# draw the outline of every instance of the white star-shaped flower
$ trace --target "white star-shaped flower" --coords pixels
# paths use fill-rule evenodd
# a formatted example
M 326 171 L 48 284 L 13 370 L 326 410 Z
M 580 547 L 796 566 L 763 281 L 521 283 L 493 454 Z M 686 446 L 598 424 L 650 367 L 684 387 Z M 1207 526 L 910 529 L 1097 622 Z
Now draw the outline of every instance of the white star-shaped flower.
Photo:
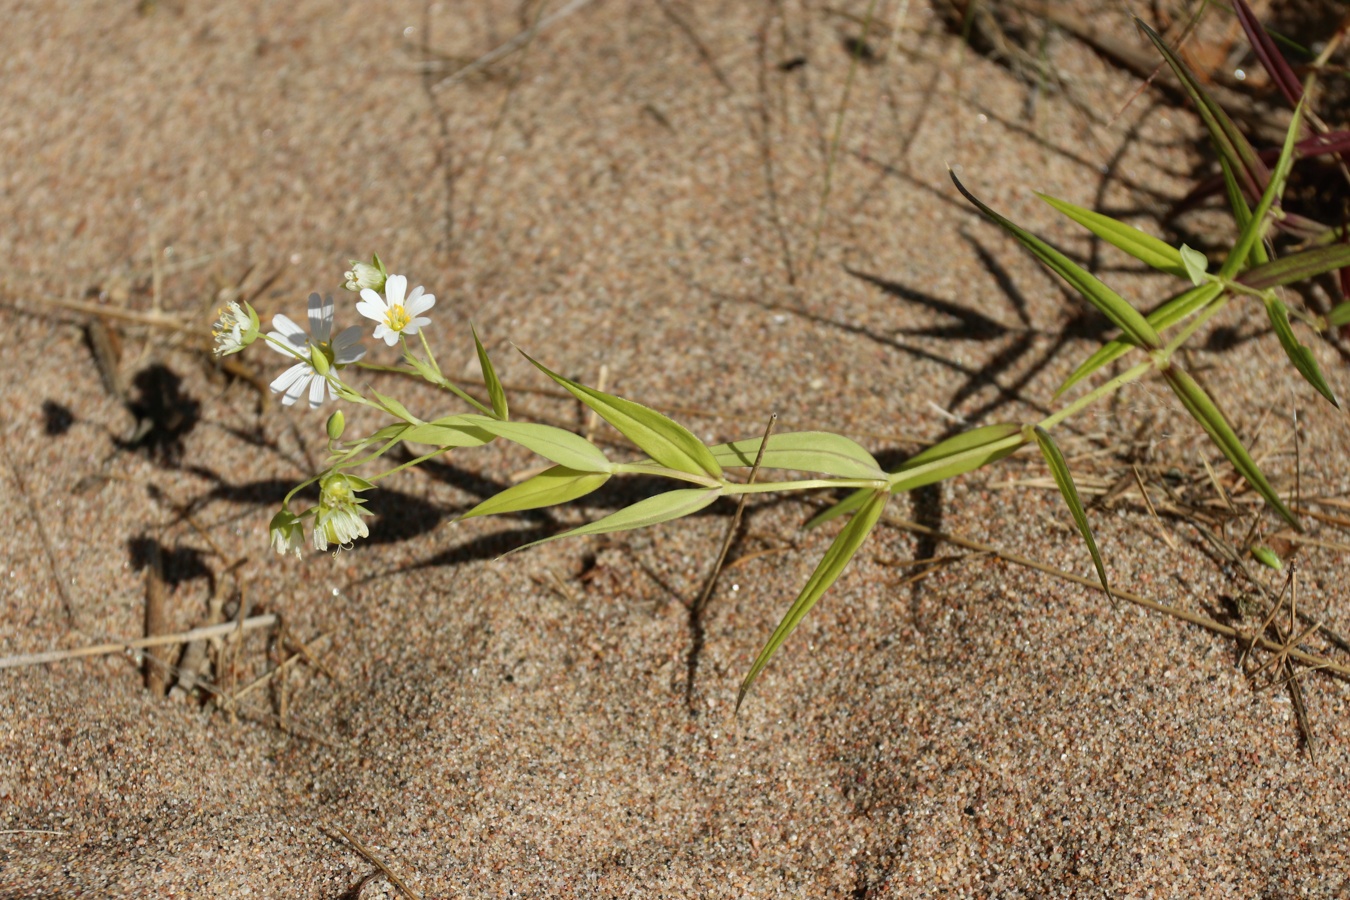
M 361 331 L 360 326 L 352 326 L 333 337 L 334 302 L 331 297 L 321 298 L 317 292 L 308 297 L 308 333 L 284 314 L 276 314 L 273 319 L 274 331 L 269 334 L 269 346 L 281 354 L 300 360 L 281 374 L 269 385 L 273 392 L 283 394 L 282 405 L 291 406 L 308 392 L 310 408 L 317 408 L 325 400 L 325 387 L 329 397 L 336 397 L 328 378 L 338 379 L 334 368 L 354 363 L 365 355 L 365 347 L 360 343 Z
M 355 306 L 361 315 L 378 323 L 373 334 L 374 339 L 383 339 L 388 346 L 393 346 L 402 334 L 414 334 L 430 323 L 430 319 L 420 315 L 434 306 L 435 298 L 433 294 L 424 294 L 422 285 L 415 287 L 405 300 L 407 278 L 400 275 L 388 275 L 385 284 L 385 298 L 369 288 L 361 290 L 361 301 Z

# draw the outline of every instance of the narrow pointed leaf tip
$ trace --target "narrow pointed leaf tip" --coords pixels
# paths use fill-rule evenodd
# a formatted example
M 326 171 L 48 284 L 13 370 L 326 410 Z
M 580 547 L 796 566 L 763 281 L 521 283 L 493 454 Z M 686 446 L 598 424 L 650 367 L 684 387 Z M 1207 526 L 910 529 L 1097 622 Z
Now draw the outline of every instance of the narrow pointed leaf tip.
M 1183 262 L 1182 253 L 1167 243 L 1134 227 L 1110 217 L 1039 192 L 1037 196 L 1052 207 L 1086 228 L 1098 237 L 1153 268 L 1182 277 L 1186 276 L 1187 270 Z
M 826 474 L 841 478 L 885 480 L 886 474 L 871 454 L 851 439 L 829 432 L 785 432 L 771 435 L 760 461 L 760 467 L 766 469 L 785 469 Z M 761 437 L 713 446 L 710 451 L 722 467 L 747 467 L 753 465 L 763 442 Z
M 739 689 L 736 707 L 737 713 L 750 688 L 776 651 L 838 578 L 877 522 L 885 508 L 890 496 L 886 491 L 871 491 L 865 503 L 835 538 L 808 581 L 759 654 Z
M 1264 301 L 1269 319 L 1280 343 L 1290 361 L 1303 378 L 1334 406 L 1340 409 L 1340 404 L 1332 389 L 1323 376 L 1310 348 L 1300 343 L 1292 328 L 1285 303 L 1274 297 L 1265 297 Z
M 501 420 L 507 420 L 509 416 L 508 404 L 504 388 L 497 375 L 488 354 L 475 329 L 471 324 L 471 330 L 485 385 L 488 392 L 493 413 Z
M 1076 525 L 1087 546 L 1104 591 L 1114 605 L 1115 599 L 1108 582 L 1103 558 L 1094 537 L 1074 481 L 1063 456 L 1050 434 L 1040 426 L 1035 426 L 1034 436 L 1065 502 L 1069 509 Z
M 656 411 L 635 402 L 584 386 L 552 371 L 522 351 L 529 361 L 620 432 L 656 462 L 668 468 L 694 475 L 701 475 L 720 480 L 722 474 L 721 467 L 707 446 L 685 427 Z
M 967 190 L 954 173 L 949 170 L 949 175 L 960 193 L 987 217 L 1014 237 L 1038 259 L 1067 282 L 1115 325 L 1136 342 L 1151 349 L 1161 348 L 1162 343 L 1156 331 L 1140 313 L 1121 297 L 1098 279 L 1071 261 L 1062 253 L 1046 242 L 1018 226 L 989 207 Z
M 523 511 L 566 503 L 586 495 L 601 487 L 609 478 L 609 474 L 569 469 L 562 466 L 555 466 L 519 484 L 513 486 L 480 503 L 459 518 L 464 519 L 480 516 Z

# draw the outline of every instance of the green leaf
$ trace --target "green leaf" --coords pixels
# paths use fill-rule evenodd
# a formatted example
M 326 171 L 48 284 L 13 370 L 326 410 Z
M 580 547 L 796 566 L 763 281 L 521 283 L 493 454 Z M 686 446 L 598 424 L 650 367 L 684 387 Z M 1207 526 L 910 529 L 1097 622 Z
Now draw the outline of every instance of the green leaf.
M 422 420 L 411 414 L 401 402 L 394 398 L 380 393 L 372 388 L 370 392 L 381 406 L 391 414 L 413 425 L 422 424 Z
M 875 493 L 872 489 L 860 488 L 850 493 L 847 497 L 808 520 L 803 527 L 806 530 L 811 530 L 842 515 L 853 512 L 863 507 L 871 496 Z
M 596 521 L 560 534 L 529 543 L 510 552 L 516 552 L 541 544 L 570 537 L 617 532 L 637 529 L 677 519 L 700 511 L 716 500 L 722 493 L 721 487 L 684 489 L 670 491 L 645 499 Z
M 889 476 L 890 492 L 896 493 L 915 489 L 972 471 L 1011 454 L 1028 441 L 1020 425 L 1006 423 L 979 427 L 939 442 L 907 460 Z
M 1272 327 L 1288 357 L 1298 372 L 1335 407 L 1340 408 L 1340 404 L 1324 378 L 1310 349 L 1299 342 L 1293 331 L 1285 304 L 1277 298 L 1270 296 L 1263 298 Z
M 1044 264 L 1059 275 L 1125 333 L 1141 345 L 1151 348 L 1161 348 L 1161 341 L 1155 330 L 1137 310 L 1098 279 L 1078 266 L 1053 247 L 1000 215 L 979 200 L 963 186 L 954 173 L 949 173 L 958 190 L 987 217 L 1006 230 L 1029 250 Z
M 493 441 L 494 434 L 478 425 L 479 421 L 487 417 L 466 414 L 445 417 L 426 423 L 409 427 L 402 434 L 402 440 L 442 447 L 467 447 L 480 446 Z
M 1102 586 L 1108 597 L 1114 602 L 1114 597 L 1109 585 L 1103 559 L 1093 535 L 1071 473 L 1063 456 L 1050 434 L 1038 425 L 1034 430 L 1034 436 L 1080 533 L 1087 545 Z
M 786 469 L 827 474 L 842 478 L 883 480 L 887 475 L 870 453 L 850 439 L 833 433 L 810 431 L 772 434 L 759 466 L 766 469 Z M 724 467 L 753 467 L 763 438 L 754 438 L 715 446 L 709 449 L 717 462 Z
M 1185 274 L 1197 288 L 1201 286 L 1206 282 L 1204 276 L 1208 267 L 1208 259 L 1203 253 L 1184 244 L 1179 250 L 1186 270 Z
M 1151 267 L 1182 277 L 1187 276 L 1187 270 L 1183 263 L 1182 254 L 1175 248 L 1165 242 L 1134 227 L 1110 217 L 1038 192 L 1038 197 L 1071 219 L 1083 226 L 1102 239 Z
M 1281 570 L 1284 568 L 1283 561 L 1272 549 L 1265 545 L 1253 545 L 1250 549 L 1252 556 L 1263 565 L 1275 570 Z
M 1189 413 L 1204 429 L 1234 467 L 1244 478 L 1279 514 L 1286 522 L 1299 531 L 1303 530 L 1299 521 L 1278 496 L 1213 401 L 1187 372 L 1174 364 L 1163 370 L 1163 374 Z
M 1161 331 L 1181 321 L 1213 300 L 1223 292 L 1223 286 L 1216 282 L 1210 282 L 1198 287 L 1194 287 L 1168 300 L 1147 316 L 1148 322 Z M 1055 392 L 1056 398 L 1083 379 L 1124 355 L 1136 345 L 1127 341 L 1117 339 L 1105 344 L 1090 356 Z
M 776 651 L 820 598 L 838 578 L 879 519 L 889 498 L 889 494 L 883 491 L 869 491 L 870 496 L 859 511 L 838 534 L 813 572 L 805 586 L 776 628 L 754 662 L 740 687 L 736 707 L 738 711 L 750 687 Z
M 1281 197 L 1294 161 L 1294 148 L 1297 140 L 1304 104 L 1302 99 L 1294 111 L 1280 156 L 1257 205 L 1253 210 L 1251 220 L 1243 227 L 1235 244 L 1219 273 L 1221 277 L 1234 277 L 1247 262 L 1254 248 L 1261 243 L 1271 223 L 1267 218 L 1277 200 Z M 1264 262 L 1264 254 L 1255 262 Z
M 477 334 L 476 329 L 471 324 L 471 331 L 473 336 L 485 386 L 488 392 L 493 412 L 500 419 L 504 421 L 509 418 L 506 394 L 491 362 L 488 354 Z
M 1350 324 L 1350 302 L 1342 302 L 1331 309 L 1326 316 L 1329 326 L 1334 327 L 1342 326 Z
M 484 416 L 473 416 L 477 424 L 484 430 L 521 445 L 554 463 L 579 471 L 606 473 L 612 472 L 613 465 L 599 448 L 582 437 L 560 428 L 544 424 L 500 421 Z
M 1280 258 L 1252 268 L 1243 273 L 1236 281 L 1260 291 L 1308 279 L 1327 272 L 1350 266 L 1350 244 L 1336 244 L 1304 251 Z
M 440 386 L 446 384 L 445 378 L 435 367 L 417 357 L 410 352 L 405 352 L 404 359 L 425 380 L 432 384 Z
M 609 478 L 609 474 L 575 470 L 560 466 L 555 466 L 505 490 L 482 502 L 459 517 L 463 519 L 479 516 L 521 511 L 556 505 L 577 499 L 590 493 L 602 486 Z
M 707 446 L 686 428 L 658 412 L 635 402 L 599 391 L 572 381 L 550 370 L 524 353 L 529 361 L 613 426 L 656 462 L 666 467 L 691 474 L 721 478 L 721 468 Z
M 1203 87 L 1176 53 L 1145 23 L 1136 17 L 1135 22 L 1165 59 L 1194 103 L 1222 163 L 1230 166 L 1234 175 L 1239 180 L 1244 196 L 1251 198 L 1259 197 L 1268 179 L 1268 171 L 1255 150 L 1225 112 L 1205 91 Z

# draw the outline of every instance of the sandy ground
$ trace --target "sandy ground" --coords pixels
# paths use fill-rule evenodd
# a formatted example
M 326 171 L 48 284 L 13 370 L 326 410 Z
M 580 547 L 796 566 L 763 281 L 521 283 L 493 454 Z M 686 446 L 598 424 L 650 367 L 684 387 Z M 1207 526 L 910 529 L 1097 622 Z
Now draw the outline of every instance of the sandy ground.
M 879 5 L 886 23 L 908 9 L 902 33 L 875 32 L 849 87 L 850 51 L 867 4 L 573 3 L 526 48 L 460 73 L 532 21 L 516 2 L 7 4 L 2 36 L 0 381 L 5 528 L 0 535 L 0 656 L 141 636 L 158 553 L 171 630 L 205 623 L 212 596 L 279 616 L 314 655 L 225 711 L 151 695 L 128 655 L 0 671 L 0 897 L 376 897 L 396 891 L 337 831 L 346 829 L 425 897 L 1330 897 L 1350 894 L 1350 689 L 1324 674 L 1302 679 L 1317 757 L 1302 744 L 1288 690 L 1251 686 L 1232 641 L 988 556 L 965 556 L 913 585 L 897 562 L 964 551 L 884 525 L 731 716 L 739 680 L 833 534 L 800 531 L 818 499 L 759 499 L 701 623 L 689 612 L 729 520 L 730 506 L 642 533 L 557 543 L 499 561 L 501 552 L 646 495 L 654 485 L 620 482 L 563 511 L 453 524 L 455 516 L 538 461 L 510 446 L 466 451 L 393 479 L 372 497 L 372 537 L 347 553 L 281 560 L 266 549 L 266 525 L 282 494 L 321 461 L 323 413 L 264 406 L 248 380 L 224 377 L 195 345 L 221 300 L 241 292 L 264 314 L 300 315 L 307 292 L 334 290 L 348 258 L 374 252 L 438 296 L 431 333 L 446 369 L 473 381 L 471 318 L 494 353 L 520 418 L 584 428 L 577 405 L 551 396 L 511 342 L 565 373 L 667 410 L 710 441 L 754 436 L 774 410 L 781 430 L 823 428 L 851 435 L 892 464 L 953 424 L 1027 420 L 1107 328 L 953 193 L 948 164 L 987 201 L 1059 242 L 1145 306 L 1169 289 L 1057 221 L 1032 190 L 1131 215 L 1151 230 L 1202 161 L 1191 114 L 1145 95 L 1118 116 L 1137 82 L 1068 39 L 1046 44 L 1067 83 L 1040 91 L 957 45 L 924 3 Z M 1235 306 L 1191 359 L 1281 486 L 1294 481 L 1290 409 L 1302 410 L 1304 495 L 1347 497 L 1350 427 L 1296 379 L 1257 311 Z M 1023 457 L 894 504 L 895 514 L 1091 574 L 1056 494 L 1043 488 L 1043 463 Z M 1186 521 L 1154 522 L 1136 499 L 1093 517 L 1119 587 L 1232 623 L 1245 584 Z M 1074 421 L 1060 438 L 1080 477 L 1108 485 L 1128 472 L 1124 450 L 1204 494 L 1203 458 L 1232 474 L 1161 384 L 1147 381 Z M 1350 634 L 1344 529 L 1316 523 L 1300 556 L 1299 609 Z M 276 628 L 247 637 L 225 686 L 241 687 L 292 654 Z M 109 309 L 116 379 L 100 379 L 86 314 L 54 301 Z M 425 418 L 459 410 L 433 392 L 377 377 Z M 1350 395 L 1344 356 L 1314 342 L 1334 388 Z M 848 111 L 821 215 L 837 112 L 848 89 Z M 243 358 L 266 382 L 280 369 L 263 350 Z M 186 323 L 149 329 L 119 313 Z M 354 412 L 349 430 L 379 424 Z

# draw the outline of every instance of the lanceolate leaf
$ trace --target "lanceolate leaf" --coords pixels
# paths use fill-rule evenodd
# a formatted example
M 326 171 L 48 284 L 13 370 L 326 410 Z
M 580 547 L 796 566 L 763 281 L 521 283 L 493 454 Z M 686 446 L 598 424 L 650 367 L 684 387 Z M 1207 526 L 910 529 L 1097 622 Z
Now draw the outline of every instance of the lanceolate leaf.
M 421 420 L 411 414 L 401 402 L 394 398 L 380 393 L 373 389 L 369 390 L 383 408 L 391 414 L 413 425 L 421 424 Z
M 1253 488 L 1295 529 L 1302 532 L 1302 525 L 1279 497 L 1240 441 L 1236 434 L 1211 399 L 1189 374 L 1174 364 L 1164 370 L 1163 374 L 1191 416 L 1197 420 L 1228 459 Z
M 554 463 L 579 471 L 607 473 L 612 471 L 613 465 L 599 448 L 582 437 L 562 429 L 544 424 L 500 421 L 484 416 L 476 416 L 477 425 L 484 430 L 525 447 Z
M 1234 11 L 1256 55 L 1289 104 L 1294 107 L 1302 98 L 1303 92 L 1302 86 L 1296 74 L 1279 50 L 1275 42 L 1260 24 L 1250 7 L 1244 0 L 1234 0 Z
M 1219 296 L 1223 291 L 1223 286 L 1215 281 L 1197 287 L 1193 287 L 1165 302 L 1147 316 L 1148 321 L 1160 332 L 1181 321 Z M 1055 392 L 1056 398 L 1086 377 L 1124 355 L 1136 345 L 1117 339 L 1105 344 L 1090 356 Z
M 441 418 L 431 422 L 409 427 L 402 433 L 402 440 L 442 447 L 467 447 L 480 446 L 493 440 L 494 434 L 477 426 L 477 422 L 485 418 L 474 415 L 458 415 Z
M 491 362 L 488 354 L 477 334 L 476 329 L 471 326 L 472 332 L 481 369 L 493 412 L 501 421 L 509 418 L 506 394 Z
M 954 173 L 949 173 L 958 190 L 987 217 L 1010 233 L 1043 263 L 1063 278 L 1118 327 L 1139 344 L 1152 348 L 1160 348 L 1161 342 L 1155 330 L 1137 310 L 1098 279 L 1078 266 L 1049 244 L 1021 228 L 997 213 L 969 192 L 956 177 Z
M 1342 326 L 1350 324 L 1350 302 L 1342 302 L 1331 309 L 1327 316 L 1327 321 L 1330 326 L 1335 327 Z
M 1107 216 L 1038 192 L 1038 197 L 1071 219 L 1079 223 L 1102 239 L 1151 267 L 1185 278 L 1187 274 L 1182 257 L 1178 250 L 1165 242 L 1134 227 Z
M 1236 280 L 1243 284 L 1261 290 L 1309 279 L 1317 275 L 1350 265 L 1350 244 L 1334 244 L 1300 252 L 1274 260 L 1246 271 Z
M 1282 301 L 1274 297 L 1265 297 L 1265 306 L 1273 328 L 1282 346 L 1293 365 L 1305 379 L 1334 406 L 1339 407 L 1339 403 L 1332 390 L 1325 380 L 1310 349 L 1299 342 L 1290 323 L 1287 309 Z
M 1115 601 L 1108 582 L 1102 556 L 1096 543 L 1070 471 L 1061 452 L 1047 431 L 1038 426 L 1034 430 L 1034 435 L 1054 479 L 1088 548 L 1099 578 L 1108 597 Z
M 759 465 L 763 469 L 786 469 L 827 474 L 842 478 L 872 478 L 881 480 L 887 477 L 871 454 L 855 442 L 843 436 L 825 432 L 788 432 L 772 434 Z M 746 467 L 754 465 L 763 438 L 755 438 L 715 446 L 710 449 L 717 462 L 724 467 Z
M 875 492 L 870 489 L 862 488 L 852 492 L 842 500 L 819 513 L 806 522 L 803 528 L 807 530 L 813 529 L 840 516 L 854 512 L 864 506 Z
M 608 533 L 638 529 L 680 518 L 700 511 L 716 500 L 722 494 L 721 487 L 711 488 L 681 489 L 667 492 L 645 499 L 596 521 L 560 534 L 529 543 L 512 552 L 568 537 Z
M 1146 23 L 1136 17 L 1136 24 L 1154 45 L 1169 65 L 1194 103 L 1222 162 L 1228 163 L 1241 186 L 1243 194 L 1251 201 L 1259 197 L 1268 181 L 1269 172 L 1252 146 L 1224 111 L 1204 90 L 1200 83 L 1180 58 Z
M 1011 454 L 1027 442 L 1020 425 L 1010 424 L 994 424 L 973 429 L 939 442 L 905 461 L 889 478 L 892 493 L 911 490 L 941 481 L 974 470 Z
M 655 461 L 666 467 L 691 474 L 720 478 L 722 474 L 720 466 L 706 445 L 684 427 L 658 412 L 634 402 L 587 387 L 555 373 L 526 354 L 527 359 L 613 426 Z
M 480 503 L 460 518 L 466 518 L 534 509 L 568 502 L 589 494 L 604 484 L 610 476 L 603 473 L 578 471 L 559 466 L 555 466 L 519 484 L 515 485 Z
M 883 491 L 871 491 L 865 503 L 836 537 L 804 587 L 766 643 L 743 681 L 738 694 L 737 705 L 738 710 L 752 684 L 776 651 L 821 597 L 838 578 L 879 519 L 889 498 L 889 494 Z
M 1243 226 L 1233 249 L 1220 271 L 1220 276 L 1234 277 L 1247 261 L 1252 249 L 1261 243 L 1270 224 L 1267 217 L 1282 194 L 1294 159 L 1294 148 L 1301 123 L 1303 105 L 1301 101 L 1294 111 L 1280 156 L 1249 222 Z M 1265 262 L 1258 257 L 1257 262 Z

